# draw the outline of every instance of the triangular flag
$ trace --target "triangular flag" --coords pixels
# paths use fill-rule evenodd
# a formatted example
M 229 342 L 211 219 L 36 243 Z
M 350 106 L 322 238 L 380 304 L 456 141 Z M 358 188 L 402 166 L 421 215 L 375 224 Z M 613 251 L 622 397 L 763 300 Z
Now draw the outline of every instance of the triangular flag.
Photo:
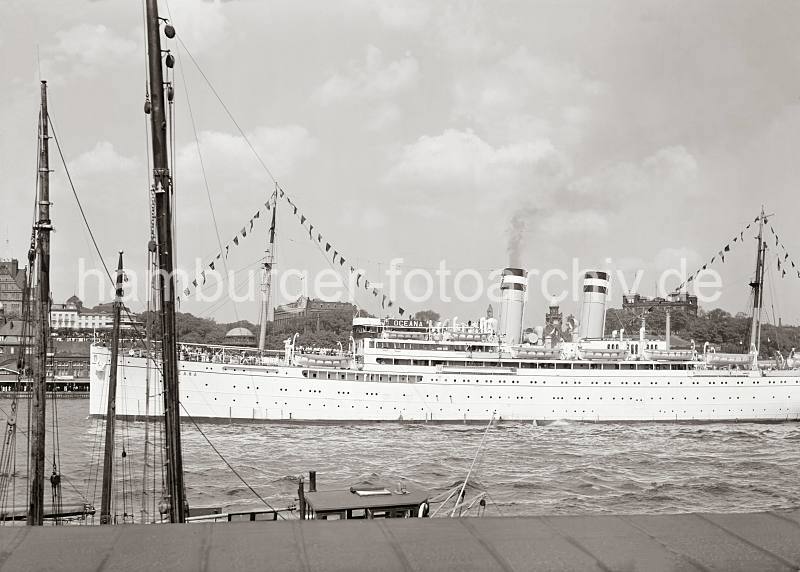
M 306 219 L 305 215 L 301 215 L 301 219 L 300 221 L 302 226 L 305 223 Z
M 334 263 L 336 260 L 338 255 L 338 251 L 336 250 L 334 250 L 333 259 Z
M 283 189 L 279 187 L 280 198 L 281 197 L 282 199 L 285 195 L 285 193 Z
M 369 280 L 367 279 L 365 279 L 365 289 L 369 289 Z
M 239 239 L 238 234 L 233 240 L 234 244 L 238 246 L 239 242 Z
M 202 284 L 205 284 L 206 282 L 205 270 L 201 271 Z
M 715 256 L 710 260 L 709 264 L 713 264 L 716 258 L 716 256 Z M 705 265 L 703 268 L 705 269 Z
M 785 255 L 784 260 L 787 260 L 789 258 L 788 251 Z
M 216 258 L 218 261 L 221 257 L 221 253 L 219 253 L 216 256 Z
M 353 266 L 350 266 L 350 272 L 351 274 L 354 273 L 355 270 Z
M 741 232 L 740 235 L 740 241 L 744 242 L 743 241 L 743 232 Z
M 378 294 L 377 290 L 373 288 L 372 292 L 374 296 L 377 296 Z
M 782 269 L 782 277 L 785 277 L 786 273 L 786 272 L 785 268 L 783 271 Z
M 757 216 L 753 221 L 754 223 L 759 221 L 760 216 Z
M 230 246 L 229 244 L 225 246 L 225 254 L 226 258 L 228 257 L 229 253 L 229 246 Z
M 342 266 L 344 266 L 345 261 L 346 261 L 344 257 L 341 257 L 339 262 L 340 262 L 341 267 Z
M 737 242 L 738 241 L 738 237 L 734 237 L 733 242 Z
M 381 306 L 383 308 L 385 308 L 386 300 L 386 295 L 382 295 L 382 299 Z
M 187 296 L 191 295 L 190 294 L 190 290 L 191 289 L 187 288 L 184 290 L 184 294 Z
M 359 282 L 362 276 L 361 274 L 358 274 L 356 280 L 356 286 L 359 287 L 361 287 L 360 286 Z
M 326 252 L 330 251 L 331 247 L 330 243 L 326 243 L 325 248 L 325 250 Z
M 393 305 L 393 301 L 389 300 L 388 303 L 388 307 L 392 307 Z
M 724 252 L 729 252 L 730 250 L 730 245 L 726 245 L 724 249 Z
M 266 208 L 268 209 L 266 210 L 271 210 L 271 207 L 269 203 L 267 202 L 268 203 L 264 203 Z
M 293 214 L 295 214 L 296 215 L 298 211 L 298 207 L 293 205 L 292 204 L 293 208 Z
M 694 276 L 690 276 L 687 280 L 687 284 L 692 281 L 694 280 Z
M 192 283 L 194 287 L 197 287 L 197 283 L 198 285 L 196 278 Z
M 240 232 L 241 232 L 242 237 L 246 237 L 247 233 L 246 227 L 243 227 Z
M 318 234 L 317 239 L 320 244 L 322 239 L 322 234 L 320 234 L 322 233 Z
M 256 219 L 260 218 L 260 210 L 258 211 L 254 214 L 253 218 Z
M 209 265 L 209 268 L 212 270 L 216 269 L 215 268 L 215 262 L 212 261 Z
M 400 316 L 403 316 L 405 312 L 406 311 L 402 308 L 399 308 L 398 311 Z
M 252 217 L 250 220 L 250 226 L 249 230 L 252 232 L 254 224 L 254 220 Z

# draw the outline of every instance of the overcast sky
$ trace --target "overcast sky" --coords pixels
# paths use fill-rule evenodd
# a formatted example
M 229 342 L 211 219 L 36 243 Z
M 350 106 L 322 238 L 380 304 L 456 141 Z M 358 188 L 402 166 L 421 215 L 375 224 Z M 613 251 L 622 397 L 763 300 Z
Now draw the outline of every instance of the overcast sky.
M 347 257 L 375 277 L 396 256 L 410 267 L 435 268 L 443 258 L 451 269 L 474 268 L 484 273 L 508 265 L 511 220 L 521 232 L 519 262 L 526 267 L 571 269 L 573 255 L 584 265 L 651 272 L 640 290 L 652 296 L 654 273 L 686 257 L 691 271 L 714 255 L 766 205 L 789 252 L 800 262 L 797 186 L 800 176 L 800 55 L 797 37 L 800 4 L 793 1 L 497 1 L 339 0 L 326 2 L 161 0 L 161 8 L 276 177 L 319 231 Z M 144 101 L 145 90 L 142 7 L 140 1 L 4 0 L 0 5 L 1 94 L 0 117 L 1 256 L 25 259 L 30 232 L 36 163 L 38 77 L 49 80 L 50 109 L 70 170 L 103 253 L 111 263 L 122 249 L 131 268 L 143 269 L 148 238 L 147 171 Z M 207 261 L 219 250 L 202 176 L 188 105 L 192 110 L 222 241 L 229 241 L 271 194 L 272 184 L 177 41 L 167 45 L 176 55 L 176 179 L 179 265 L 189 267 L 196 256 Z M 77 291 L 78 259 L 97 263 L 53 147 L 54 299 L 60 301 Z M 717 264 L 726 288 L 718 305 L 734 312 L 747 310 L 748 283 L 755 256 L 752 240 Z M 279 217 L 278 266 L 320 270 L 328 265 L 286 210 Z M 800 279 L 773 281 L 775 307 L 785 321 L 800 322 Z M 216 305 L 192 301 L 181 308 L 224 321 L 256 317 L 254 304 Z M 231 270 L 249 267 L 260 257 L 266 228 L 262 221 L 227 261 Z M 430 306 L 443 314 L 473 317 L 483 313 L 487 302 L 413 304 L 399 296 L 398 303 L 413 311 Z M 547 301 L 536 291 L 526 321 L 538 324 Z M 369 311 L 381 311 L 368 296 L 356 298 Z

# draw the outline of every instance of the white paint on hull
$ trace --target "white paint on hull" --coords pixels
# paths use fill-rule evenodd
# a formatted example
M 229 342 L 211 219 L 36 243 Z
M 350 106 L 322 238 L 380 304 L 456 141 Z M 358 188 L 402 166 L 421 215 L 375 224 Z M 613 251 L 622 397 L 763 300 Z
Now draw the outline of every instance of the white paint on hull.
M 481 373 L 440 373 L 431 368 L 408 368 L 422 381 L 404 382 L 311 378 L 314 368 L 276 366 L 266 367 L 183 361 L 179 363 L 181 404 L 193 418 L 277 421 L 397 421 L 472 422 L 488 420 L 493 415 L 501 420 L 544 421 L 561 419 L 583 421 L 711 421 L 736 420 L 783 421 L 800 419 L 800 375 L 796 372 L 769 373 L 734 371 L 688 371 L 524 370 L 517 374 Z M 117 415 L 139 417 L 145 416 L 146 358 L 120 357 Z M 107 348 L 93 348 L 90 381 L 90 414 L 105 416 L 109 357 Z M 156 371 L 151 367 L 151 415 L 160 415 L 164 408 Z M 341 376 L 344 370 L 326 370 Z

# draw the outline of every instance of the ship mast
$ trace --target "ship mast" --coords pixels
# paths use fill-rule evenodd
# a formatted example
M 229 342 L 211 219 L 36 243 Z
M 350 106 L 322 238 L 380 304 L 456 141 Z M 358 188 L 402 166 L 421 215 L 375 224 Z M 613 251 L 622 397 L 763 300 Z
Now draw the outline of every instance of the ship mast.
M 44 518 L 44 477 L 46 428 L 45 420 L 46 407 L 47 349 L 49 334 L 50 302 L 50 232 L 52 228 L 50 217 L 49 184 L 49 167 L 47 93 L 46 81 L 41 81 L 41 90 L 40 133 L 38 181 L 39 185 L 38 208 L 38 219 L 36 225 L 36 238 L 37 284 L 35 297 L 36 301 L 36 351 L 31 403 L 31 443 L 29 468 L 30 478 L 29 508 L 27 516 L 27 524 L 33 526 L 42 526 Z
M 120 320 L 123 292 L 123 253 L 120 251 L 116 279 L 116 289 L 113 307 L 113 326 L 111 347 L 109 384 L 107 396 L 107 406 L 105 440 L 102 486 L 100 525 L 112 524 L 111 509 L 111 499 L 115 442 L 114 441 L 118 360 L 119 350 Z
M 276 213 L 277 203 L 276 196 L 274 193 L 271 201 L 273 206 L 272 211 L 271 223 L 269 231 L 267 247 L 265 251 L 264 267 L 264 272 L 262 288 L 261 327 L 260 326 L 259 349 L 262 353 L 265 349 L 266 343 L 267 324 L 270 320 L 271 306 L 271 291 L 272 271 L 274 263 L 275 232 L 276 222 Z
M 767 246 L 763 239 L 763 228 L 768 216 L 766 215 L 763 206 L 758 219 L 759 223 L 758 241 L 756 265 L 754 280 L 750 284 L 753 291 L 753 301 L 751 319 L 750 344 L 750 352 L 754 354 L 754 363 L 757 363 L 758 356 L 760 349 L 761 325 L 760 315 L 763 302 L 763 292 L 765 264 L 764 264 Z
M 146 13 L 149 83 L 151 100 L 150 111 L 153 164 L 153 189 L 155 196 L 158 258 L 159 270 L 158 280 L 159 306 L 163 338 L 162 347 L 166 472 L 169 520 L 173 523 L 185 523 L 185 492 L 182 459 L 177 358 L 177 344 L 175 322 L 175 298 L 171 202 L 172 184 L 168 161 L 167 123 L 165 115 L 163 70 L 161 60 L 160 20 L 158 14 L 157 0 L 146 0 Z M 166 31 L 174 35 L 174 30 L 170 27 Z

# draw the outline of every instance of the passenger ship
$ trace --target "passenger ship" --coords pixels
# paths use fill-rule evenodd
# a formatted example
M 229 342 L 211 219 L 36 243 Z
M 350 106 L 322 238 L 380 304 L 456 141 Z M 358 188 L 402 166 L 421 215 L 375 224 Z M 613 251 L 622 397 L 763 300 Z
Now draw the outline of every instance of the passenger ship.
M 777 368 L 758 363 L 759 295 L 755 296 L 751 353 L 721 355 L 707 345 L 703 349 L 675 350 L 670 347 L 669 333 L 661 340 L 646 339 L 643 324 L 638 338 L 603 338 L 609 275 L 601 271 L 588 272 L 584 277 L 582 311 L 576 341 L 556 343 L 522 335 L 527 275 L 522 269 L 506 268 L 501 278 L 500 320 L 485 318 L 476 323 L 442 325 L 411 320 L 354 317 L 350 349 L 339 352 L 309 352 L 287 339 L 283 352 L 271 354 L 241 347 L 180 345 L 179 373 L 181 414 L 197 419 L 281 422 L 485 422 L 489 419 L 546 423 L 558 420 L 593 422 L 753 421 L 787 421 L 800 419 L 800 371 L 791 358 Z M 137 418 L 160 415 L 163 406 L 158 383 L 148 389 L 148 378 L 160 371 L 147 356 L 134 353 L 119 358 L 116 415 Z M 108 348 L 92 346 L 90 406 L 91 415 L 104 416 L 110 364 Z

